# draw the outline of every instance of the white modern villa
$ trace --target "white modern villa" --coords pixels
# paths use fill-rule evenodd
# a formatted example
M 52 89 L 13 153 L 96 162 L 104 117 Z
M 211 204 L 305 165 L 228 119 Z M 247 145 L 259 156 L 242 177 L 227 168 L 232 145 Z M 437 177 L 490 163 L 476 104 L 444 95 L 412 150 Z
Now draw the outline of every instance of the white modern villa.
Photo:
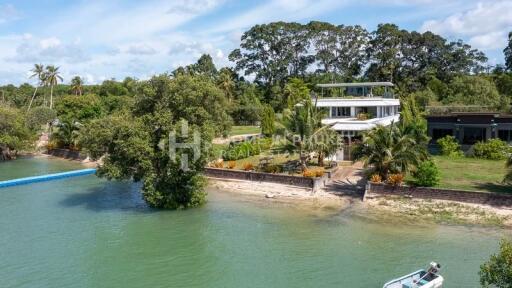
M 351 139 L 360 135 L 360 132 L 371 129 L 378 125 L 390 125 L 393 121 L 397 122 L 399 119 L 399 113 L 400 103 L 399 99 L 395 99 L 391 89 L 394 85 L 390 82 L 364 82 L 362 83 L 345 83 L 319 84 L 316 86 L 322 89 L 322 96 L 325 89 L 339 89 L 341 97 L 332 98 L 328 97 L 321 97 L 314 100 L 317 108 L 328 109 L 328 118 L 323 119 L 322 123 L 326 125 L 332 125 L 332 128 L 337 131 L 350 143 Z M 382 94 L 374 96 L 374 92 Z
M 399 111 L 400 107 L 400 103 L 399 99 L 395 99 L 392 89 L 394 85 L 390 82 L 364 82 L 360 83 L 344 83 L 318 84 L 317 87 L 321 88 L 321 97 L 313 99 L 315 106 L 318 108 L 327 110 L 328 117 L 322 120 L 323 125 L 331 125 L 334 130 L 339 132 L 343 138 L 345 143 L 341 150 L 336 153 L 335 159 L 340 160 L 351 160 L 351 145 L 353 141 L 357 141 L 361 139 L 361 132 L 367 131 L 379 125 L 387 126 L 394 122 L 398 122 L 400 117 Z M 336 95 L 336 97 L 324 97 L 324 94 Z

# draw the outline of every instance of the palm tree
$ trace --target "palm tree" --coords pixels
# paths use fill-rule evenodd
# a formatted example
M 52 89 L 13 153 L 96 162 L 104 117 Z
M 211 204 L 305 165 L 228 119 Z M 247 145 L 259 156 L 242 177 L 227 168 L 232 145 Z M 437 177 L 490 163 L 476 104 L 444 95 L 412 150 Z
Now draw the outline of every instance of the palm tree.
M 70 84 L 71 84 L 71 88 L 75 95 L 79 95 L 82 96 L 83 86 L 83 79 L 81 78 L 82 77 L 77 76 L 73 77 Z
M 55 133 L 52 134 L 52 138 L 56 139 L 58 141 L 65 147 L 76 146 L 78 135 L 78 130 L 80 129 L 81 125 L 80 123 L 66 120 L 66 121 L 61 122 L 57 125 L 58 129 Z
M 353 152 L 355 161 L 362 160 L 365 167 L 372 166 L 373 171 L 386 179 L 390 173 L 404 173 L 408 172 L 419 164 L 429 156 L 425 145 L 421 143 L 417 143 L 415 135 L 410 133 L 405 129 L 401 129 L 394 123 L 387 127 L 379 126 L 366 132 L 363 136 L 362 143 L 356 146 Z
M 227 69 L 223 70 L 219 73 L 218 83 L 218 87 L 222 90 L 225 92 L 224 93 L 230 102 L 233 100 L 233 92 L 235 85 L 235 84 L 232 78 L 231 71 Z
M 328 156 L 332 155 L 340 148 L 341 144 L 341 138 L 339 134 L 329 125 L 320 128 L 311 136 L 307 144 L 308 150 L 316 152 L 318 161 L 318 166 L 324 167 L 324 158 Z
M 59 67 L 56 67 L 52 65 L 48 65 L 46 68 L 46 76 L 45 78 L 47 85 L 50 85 L 50 109 L 54 108 L 53 107 L 53 87 L 58 84 L 58 82 L 63 80 L 64 79 L 60 76 L 60 72 L 58 71 Z
M 34 64 L 34 68 L 31 70 L 33 73 L 30 77 L 30 78 L 37 77 L 38 82 L 36 85 L 36 87 L 32 97 L 27 111 L 29 111 L 30 110 L 34 99 L 37 93 L 38 88 L 45 82 L 44 76 L 45 76 L 43 64 Z
M 290 132 L 287 136 L 288 140 L 294 145 L 299 152 L 302 170 L 306 169 L 306 163 L 308 158 L 303 152 L 316 152 L 318 156 L 318 164 L 323 167 L 323 161 L 325 157 L 334 153 L 339 148 L 340 140 L 339 135 L 328 125 L 322 125 L 321 120 L 324 116 L 323 112 L 315 107 L 310 99 L 306 99 L 299 105 L 295 106 L 293 111 L 286 110 L 282 125 Z

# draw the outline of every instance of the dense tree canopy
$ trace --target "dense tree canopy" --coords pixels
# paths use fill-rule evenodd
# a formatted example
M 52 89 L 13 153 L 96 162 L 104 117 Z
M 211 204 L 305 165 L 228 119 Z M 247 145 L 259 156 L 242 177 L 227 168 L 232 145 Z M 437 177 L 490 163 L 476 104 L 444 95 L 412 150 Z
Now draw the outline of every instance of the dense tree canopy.
M 209 156 L 209 148 L 213 134 L 228 131 L 231 120 L 224 108 L 227 102 L 225 95 L 209 78 L 202 76 L 178 75 L 175 79 L 163 74 L 152 78 L 139 87 L 140 93 L 136 98 L 133 110 L 121 115 L 107 117 L 95 120 L 83 127 L 79 143 L 88 150 L 93 158 L 105 156 L 104 163 L 99 170 L 98 174 L 109 179 L 130 179 L 143 182 L 143 197 L 150 206 L 165 208 L 185 208 L 199 205 L 205 202 L 204 181 L 200 173 L 203 169 Z M 174 139 L 176 143 L 188 144 L 183 146 L 170 143 L 170 139 Z M 181 162 L 187 154 L 186 166 Z M 173 148 L 176 153 L 170 153 Z
M 18 109 L 0 106 L 0 161 L 9 159 L 12 155 L 12 153 L 16 154 L 17 151 L 28 148 L 33 145 L 34 137 L 34 133 L 29 129 L 24 116 Z

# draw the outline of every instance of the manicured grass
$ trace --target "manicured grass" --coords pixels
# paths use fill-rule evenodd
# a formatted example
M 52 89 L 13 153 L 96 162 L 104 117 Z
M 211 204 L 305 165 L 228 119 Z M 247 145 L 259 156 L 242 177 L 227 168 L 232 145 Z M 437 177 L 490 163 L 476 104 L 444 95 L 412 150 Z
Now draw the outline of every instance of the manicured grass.
M 231 136 L 247 134 L 257 134 L 261 132 L 261 131 L 260 127 L 256 126 L 232 126 L 231 132 L 230 134 Z
M 496 161 L 465 157 L 459 158 L 453 158 L 442 156 L 433 156 L 433 159 L 438 166 L 441 172 L 441 182 L 438 187 L 453 189 L 472 190 L 476 191 L 497 192 L 512 192 L 512 188 L 501 183 L 502 180 L 506 172 L 505 161 Z

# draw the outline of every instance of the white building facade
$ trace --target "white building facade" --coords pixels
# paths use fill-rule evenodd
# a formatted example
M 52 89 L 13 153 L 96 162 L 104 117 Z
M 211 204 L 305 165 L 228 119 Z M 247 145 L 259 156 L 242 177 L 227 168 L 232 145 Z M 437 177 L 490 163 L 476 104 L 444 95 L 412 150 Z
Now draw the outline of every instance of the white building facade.
M 316 107 L 328 110 L 328 117 L 322 120 L 323 125 L 331 125 L 333 129 L 337 131 L 350 142 L 352 138 L 359 136 L 362 131 L 367 131 L 379 125 L 386 126 L 399 121 L 400 103 L 399 99 L 395 99 L 389 88 L 395 86 L 389 82 L 366 82 L 364 83 L 347 83 L 319 84 L 317 87 L 334 89 L 338 88 L 343 91 L 343 96 L 334 98 L 324 97 L 313 100 Z M 374 91 L 382 93 L 382 96 L 373 96 Z

